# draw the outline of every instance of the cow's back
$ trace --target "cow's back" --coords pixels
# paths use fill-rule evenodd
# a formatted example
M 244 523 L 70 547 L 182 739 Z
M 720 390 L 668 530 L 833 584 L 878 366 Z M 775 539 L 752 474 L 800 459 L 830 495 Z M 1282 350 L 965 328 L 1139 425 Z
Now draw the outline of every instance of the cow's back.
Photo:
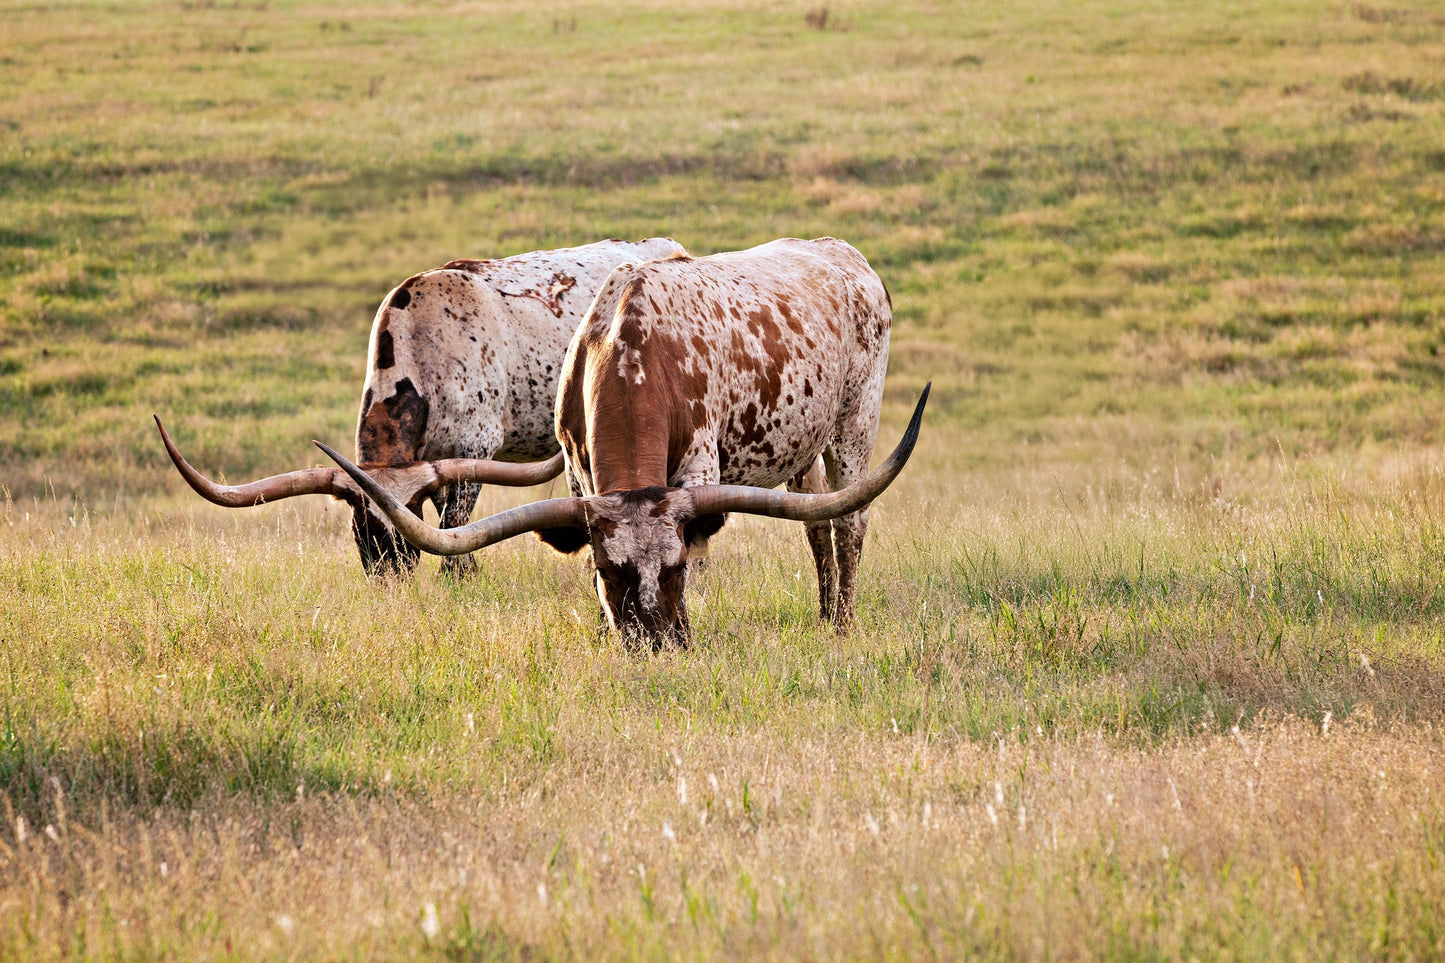
M 566 346 L 602 281 L 615 266 L 683 250 L 674 241 L 658 238 L 638 243 L 607 241 L 575 248 L 535 252 L 496 260 L 459 260 L 414 277 L 397 287 L 380 307 L 373 325 L 358 431 L 358 454 L 368 461 L 395 461 L 457 457 L 488 457 L 518 461 L 546 458 L 557 450 L 553 422 L 553 403 Z
M 623 459 L 628 448 L 640 462 L 666 463 L 666 485 L 717 483 L 773 486 L 804 469 L 845 423 L 876 424 L 886 363 L 891 314 L 886 290 L 861 254 L 844 242 L 827 238 L 814 241 L 784 239 L 744 251 L 699 258 L 680 257 L 620 268 L 608 278 L 568 353 L 568 369 L 558 403 L 558 427 L 586 468 L 606 449 L 609 460 Z M 626 488 L 628 473 L 606 464 L 595 483 Z M 654 450 L 659 433 L 665 434 L 667 453 Z

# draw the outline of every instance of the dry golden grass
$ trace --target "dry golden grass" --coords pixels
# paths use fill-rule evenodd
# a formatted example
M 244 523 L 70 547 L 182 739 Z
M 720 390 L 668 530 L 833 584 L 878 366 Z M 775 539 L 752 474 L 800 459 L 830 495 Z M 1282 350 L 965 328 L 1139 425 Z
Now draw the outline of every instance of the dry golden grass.
M 727 957 L 740 959 L 943 958 L 1089 959 L 1235 956 L 1280 959 L 1435 957 L 1444 940 L 1438 911 L 1445 902 L 1445 745 L 1437 728 L 1380 725 L 1363 709 L 1344 719 L 1259 721 L 1240 730 L 1185 735 L 1155 748 L 1128 748 L 1100 738 L 1052 739 L 1016 732 L 995 740 L 945 741 L 887 732 L 791 735 L 699 732 L 647 720 L 603 721 L 577 710 L 559 720 L 555 764 L 480 792 L 460 785 L 423 794 L 296 791 L 296 799 L 262 804 L 246 797 L 210 798 L 197 807 L 103 813 L 84 824 L 64 817 L 64 795 L 50 788 L 54 820 L 40 827 L 9 814 L 0 849 L 0 908 L 8 948 L 35 959 L 79 955 L 307 959 L 442 954 L 474 959 Z

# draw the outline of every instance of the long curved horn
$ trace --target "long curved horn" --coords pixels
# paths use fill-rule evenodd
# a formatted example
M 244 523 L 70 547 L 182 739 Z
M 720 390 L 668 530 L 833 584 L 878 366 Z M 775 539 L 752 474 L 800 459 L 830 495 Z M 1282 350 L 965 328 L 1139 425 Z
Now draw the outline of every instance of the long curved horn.
M 564 467 L 564 454 L 560 451 L 545 461 L 533 463 L 510 463 L 481 459 L 443 459 L 432 462 L 437 474 L 437 485 L 442 486 L 460 482 L 471 482 L 511 487 L 529 487 L 545 483 L 560 475 Z
M 569 497 L 549 499 L 501 512 L 456 529 L 436 529 L 404 507 L 362 470 L 325 444 L 315 441 L 316 446 L 330 457 L 383 511 L 409 543 L 432 554 L 453 555 L 465 554 L 520 534 L 549 528 L 582 527 L 586 525 L 584 498 Z
M 909 459 L 918 438 L 922 415 L 931 387 L 930 381 L 923 391 L 902 440 L 884 463 L 865 477 L 837 492 L 822 494 L 798 493 L 748 486 L 699 486 L 688 489 L 696 516 L 729 512 L 754 514 L 799 521 L 819 521 L 843 516 L 866 506 L 892 483 Z
M 340 485 L 340 475 L 337 469 L 320 467 L 295 471 L 270 477 L 239 486 L 221 485 L 213 482 L 190 465 L 178 451 L 157 415 L 153 415 L 166 449 L 177 470 L 193 490 L 212 503 L 226 507 L 250 507 L 297 495 L 316 494 L 342 495 L 345 491 Z

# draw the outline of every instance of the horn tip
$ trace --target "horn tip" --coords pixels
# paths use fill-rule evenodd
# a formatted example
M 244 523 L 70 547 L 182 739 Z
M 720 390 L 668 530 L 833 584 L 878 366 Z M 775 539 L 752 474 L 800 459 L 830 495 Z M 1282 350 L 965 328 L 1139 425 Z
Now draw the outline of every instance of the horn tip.
M 364 477 L 364 473 L 338 452 L 319 440 L 313 439 L 313 444 L 317 447 L 336 463 L 341 469 L 358 480 L 358 484 L 362 484 L 359 479 Z
M 179 453 L 175 451 L 173 443 L 168 433 L 158 415 L 154 413 L 152 416 L 154 420 L 163 444 L 174 461 L 176 457 L 179 457 Z
M 916 405 L 913 416 L 910 420 L 909 432 L 916 431 L 917 427 L 921 424 L 921 418 L 931 391 L 932 382 L 930 380 L 925 386 Z

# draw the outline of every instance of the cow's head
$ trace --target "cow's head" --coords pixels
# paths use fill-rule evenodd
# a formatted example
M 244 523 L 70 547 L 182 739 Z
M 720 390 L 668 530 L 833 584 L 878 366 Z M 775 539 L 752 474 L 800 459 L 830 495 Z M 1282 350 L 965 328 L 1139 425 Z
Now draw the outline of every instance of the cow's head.
M 591 546 L 598 597 L 612 626 L 629 637 L 644 639 L 656 648 L 669 643 L 687 644 L 689 630 L 684 597 L 687 560 L 722 524 L 725 513 L 736 512 L 803 521 L 819 521 L 844 516 L 865 507 L 898 476 L 916 444 L 928 391 L 926 387 L 902 440 L 887 460 L 868 476 L 837 492 L 822 494 L 798 493 L 744 486 L 709 485 L 686 488 L 652 487 L 589 496 L 549 499 L 499 513 L 457 529 L 437 530 L 415 516 L 362 470 L 325 445 L 317 443 L 369 497 L 376 501 L 409 543 L 434 554 L 461 555 L 532 530 L 556 549 L 570 553 Z
M 364 570 L 368 575 L 384 577 L 409 575 L 415 568 L 421 552 L 404 540 L 391 522 L 349 479 L 343 475 L 334 479 L 336 491 L 329 493 L 348 504 L 352 510 L 352 531 Z M 423 501 L 437 489 L 413 469 L 420 466 L 390 466 L 363 464 L 363 469 L 414 515 L 421 517 Z
M 651 487 L 610 493 L 579 500 L 583 508 L 581 523 L 538 530 L 542 540 L 560 552 L 571 553 L 590 546 L 596 593 L 610 626 L 624 635 L 651 643 L 654 648 L 666 643 L 685 644 L 690 633 L 684 597 L 689 558 L 702 553 L 708 539 L 720 529 L 726 516 L 718 513 L 699 515 L 694 507 L 693 489 Z
M 319 467 L 295 471 L 236 486 L 217 484 L 192 467 L 176 448 L 157 416 L 155 420 L 170 459 L 191 488 L 209 501 L 225 507 L 250 507 L 298 495 L 325 494 L 349 503 L 353 511 L 352 527 L 362 565 L 368 575 L 406 575 L 412 571 L 421 553 L 402 538 L 389 516 L 349 477 L 339 469 Z M 501 463 L 483 459 L 453 459 L 397 465 L 365 464 L 359 468 L 370 483 L 419 522 L 423 502 L 451 484 L 466 482 L 524 487 L 544 483 L 562 473 L 563 456 L 560 452 L 547 461 L 530 464 Z

